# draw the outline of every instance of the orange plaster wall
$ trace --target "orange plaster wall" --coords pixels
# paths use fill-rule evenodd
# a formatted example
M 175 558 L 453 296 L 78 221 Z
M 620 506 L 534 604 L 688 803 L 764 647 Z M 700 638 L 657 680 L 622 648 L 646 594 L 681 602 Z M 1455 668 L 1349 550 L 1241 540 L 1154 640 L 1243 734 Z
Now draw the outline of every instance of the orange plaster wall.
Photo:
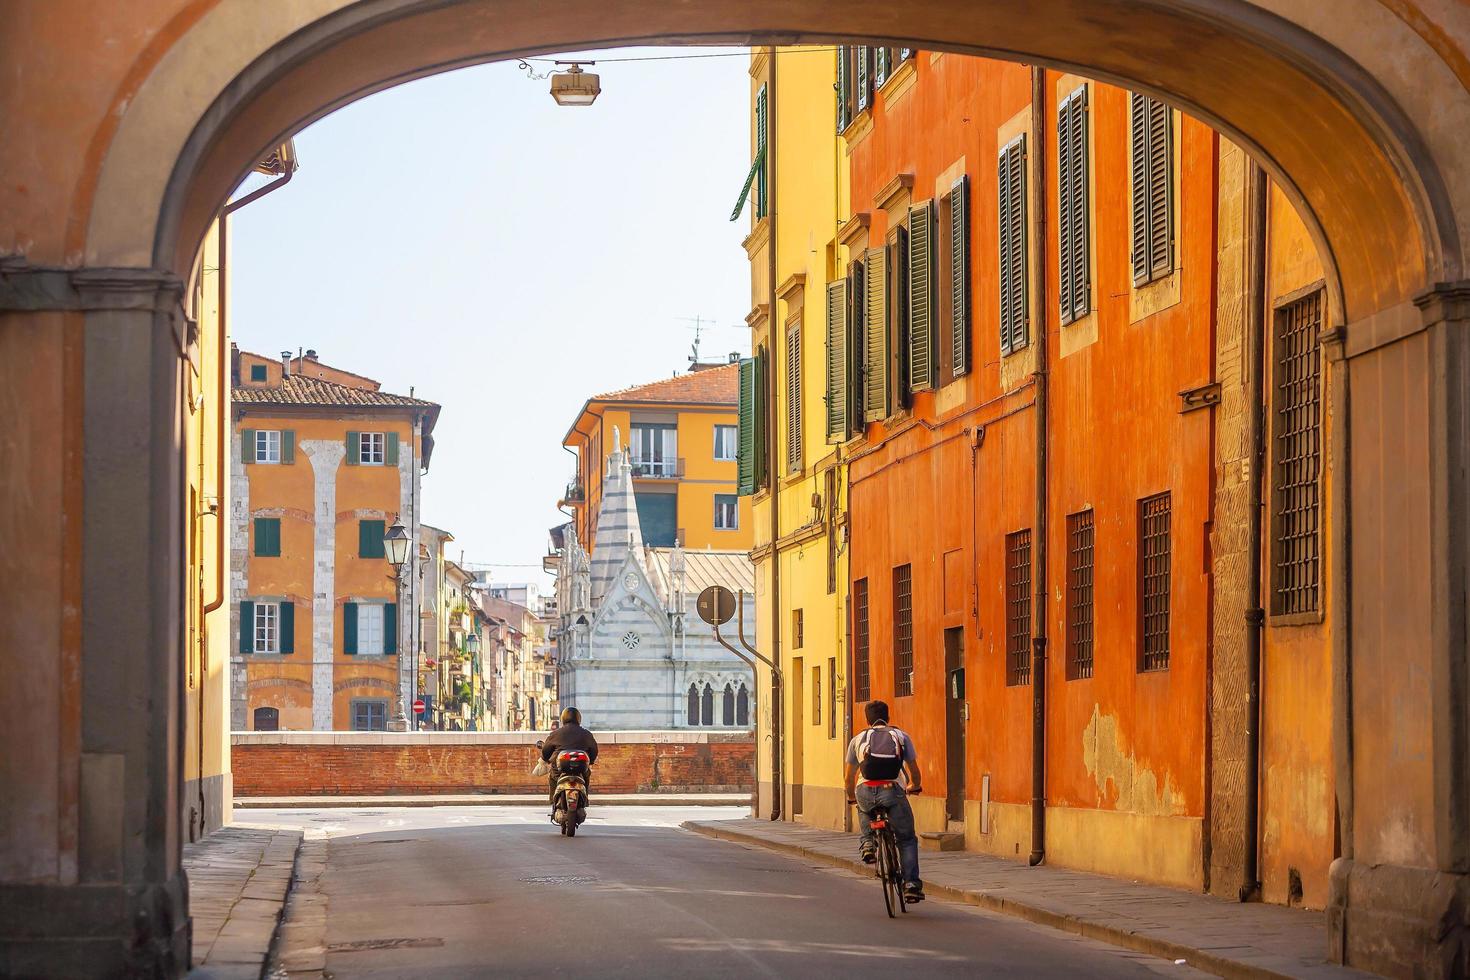
M 1179 392 L 1212 380 L 1213 132 L 1189 119 L 1180 130 L 1179 303 L 1130 323 L 1127 94 L 1096 84 L 1092 101 L 1095 342 L 1062 358 L 1056 312 L 1055 73 L 1047 73 L 1047 312 L 1051 373 L 1048 566 L 1050 639 L 1047 794 L 1050 805 L 1198 819 L 1204 812 L 1204 703 L 1209 607 L 1204 544 L 1210 502 L 1211 436 L 1209 412 L 1178 414 Z M 933 431 L 898 423 L 890 446 L 867 454 L 859 443 L 852 462 L 851 577 L 870 579 L 872 697 L 892 700 L 892 567 L 913 563 L 915 695 L 893 702 L 895 720 L 919 740 L 929 795 L 945 791 L 943 628 L 964 625 L 969 702 L 966 797 L 978 800 L 982 776 L 990 775 L 992 801 L 1028 805 L 1031 797 L 1031 687 L 1006 685 L 1005 534 L 1034 525 L 1035 459 L 1033 392 L 1023 384 L 1003 399 L 995 264 L 997 131 L 1030 104 L 1030 73 L 1022 67 L 947 55 L 936 61 L 919 52 L 915 87 L 891 111 L 880 91 L 872 131 L 851 150 L 851 211 L 870 213 L 869 241 L 881 241 L 888 219 L 872 199 L 896 174 L 913 173 L 913 200 L 931 197 L 938 177 L 962 159 L 971 182 L 972 373 L 938 394 L 916 393 L 912 413 L 922 419 L 953 418 Z M 1172 603 L 1170 668 L 1150 675 L 1137 671 L 1137 499 L 1166 490 L 1172 491 Z M 1091 506 L 1096 513 L 1095 670 L 1092 679 L 1066 681 L 1064 659 L 1065 515 Z M 968 426 L 986 428 L 972 473 Z M 946 586 L 944 553 L 956 551 L 951 570 L 974 578 Z M 868 446 L 886 438 L 883 425 L 868 426 Z
M 1302 881 L 1301 903 L 1312 908 L 1325 908 L 1329 890 L 1327 870 L 1338 849 L 1331 730 L 1333 705 L 1329 589 L 1323 588 L 1323 622 L 1288 626 L 1268 621 L 1263 644 L 1261 834 L 1261 873 L 1265 900 L 1287 904 L 1291 871 L 1296 870 Z M 1321 281 L 1324 273 L 1306 229 L 1280 190 L 1273 186 L 1269 200 L 1268 295 L 1273 307 L 1279 298 Z M 1322 366 L 1324 389 L 1322 502 L 1320 543 L 1324 586 L 1331 566 L 1331 515 L 1326 505 L 1331 492 L 1330 433 L 1335 422 L 1324 391 L 1330 366 L 1324 359 Z M 1263 551 L 1268 563 L 1264 571 L 1263 594 L 1269 600 L 1270 527 L 1266 527 Z M 1267 439 L 1268 460 L 1274 460 L 1274 440 Z M 1267 343 L 1271 345 L 1273 333 L 1268 328 Z M 1265 491 L 1270 500 L 1269 475 Z

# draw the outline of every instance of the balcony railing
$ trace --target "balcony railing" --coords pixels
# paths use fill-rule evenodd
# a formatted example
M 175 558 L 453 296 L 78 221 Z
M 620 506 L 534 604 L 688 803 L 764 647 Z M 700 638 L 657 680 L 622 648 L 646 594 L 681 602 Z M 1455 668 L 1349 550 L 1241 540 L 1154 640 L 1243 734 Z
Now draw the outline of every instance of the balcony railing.
M 650 479 L 677 479 L 684 476 L 685 468 L 685 458 L 654 460 L 648 460 L 635 457 L 631 462 L 632 472 L 635 477 Z
M 586 498 L 585 488 L 575 481 L 567 484 L 562 502 L 569 503 L 584 503 Z

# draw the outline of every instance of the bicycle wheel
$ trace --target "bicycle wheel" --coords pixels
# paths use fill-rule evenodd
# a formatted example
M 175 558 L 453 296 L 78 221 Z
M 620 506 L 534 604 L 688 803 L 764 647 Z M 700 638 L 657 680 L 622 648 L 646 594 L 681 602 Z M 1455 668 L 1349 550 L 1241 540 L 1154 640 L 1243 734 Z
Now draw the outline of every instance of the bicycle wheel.
M 885 828 L 879 832 L 877 855 L 878 874 L 882 886 L 886 911 L 890 918 L 896 918 L 903 906 L 900 888 L 901 873 L 898 866 L 896 846 L 891 830 Z
M 894 903 L 902 913 L 907 914 L 907 908 L 903 895 L 903 879 L 900 856 L 897 845 L 896 836 L 891 828 L 885 834 L 884 846 L 888 853 L 887 863 L 889 868 L 888 880 Z

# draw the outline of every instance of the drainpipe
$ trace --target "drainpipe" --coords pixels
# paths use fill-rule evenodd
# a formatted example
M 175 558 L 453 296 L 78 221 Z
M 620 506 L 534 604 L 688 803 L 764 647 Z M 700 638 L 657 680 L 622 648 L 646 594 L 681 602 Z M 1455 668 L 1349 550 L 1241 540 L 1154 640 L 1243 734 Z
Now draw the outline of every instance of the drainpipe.
M 1032 126 L 1034 136 L 1030 150 L 1031 211 L 1036 216 L 1032 266 L 1038 314 L 1033 342 L 1035 346 L 1035 507 L 1032 558 L 1034 593 L 1032 604 L 1032 848 L 1028 863 L 1034 867 L 1045 860 L 1046 781 L 1045 777 L 1047 648 L 1047 446 L 1048 424 L 1047 401 L 1047 344 L 1048 306 L 1046 269 L 1047 249 L 1045 148 L 1047 131 L 1045 89 L 1046 69 L 1032 67 Z
M 1249 212 L 1247 218 L 1249 275 L 1247 287 L 1248 374 L 1247 395 L 1250 406 L 1250 474 L 1248 512 L 1248 586 L 1244 616 L 1246 633 L 1246 673 L 1249 686 L 1246 717 L 1245 832 L 1244 865 L 1239 897 L 1243 903 L 1260 897 L 1259 868 L 1260 692 L 1264 613 L 1262 606 L 1262 517 L 1265 450 L 1264 419 L 1265 294 L 1266 260 L 1267 180 L 1261 168 L 1252 161 L 1248 173 Z
M 225 557 L 226 551 L 224 502 L 227 489 L 228 459 L 229 371 L 231 360 L 228 344 L 228 216 L 248 204 L 282 187 L 292 179 L 296 166 L 293 146 L 283 173 L 276 179 L 237 201 L 228 203 L 219 214 L 219 255 L 217 272 L 219 305 L 217 338 L 218 382 L 221 401 L 217 410 L 216 504 L 213 513 L 216 523 L 215 577 L 216 595 L 203 606 L 199 624 L 201 663 L 198 705 L 199 811 L 199 833 L 202 838 L 206 829 L 205 818 L 204 771 L 205 689 L 208 667 L 208 639 L 207 615 L 222 607 L 225 597 Z M 227 678 L 227 701 L 229 687 Z
M 777 303 L 777 256 L 778 168 L 774 165 L 778 152 L 779 127 L 778 66 L 777 47 L 770 47 L 768 88 L 770 93 L 767 106 L 768 124 L 766 153 L 767 169 L 769 235 L 768 240 L 768 363 L 775 364 L 773 353 L 778 314 Z M 780 523 L 779 498 L 779 452 L 774 423 L 777 405 L 776 386 L 767 371 L 767 477 L 770 485 L 771 599 L 771 657 L 777 664 L 781 662 L 781 618 L 779 553 Z M 780 672 L 772 670 L 772 821 L 783 817 L 782 758 L 783 750 L 782 715 L 783 694 Z

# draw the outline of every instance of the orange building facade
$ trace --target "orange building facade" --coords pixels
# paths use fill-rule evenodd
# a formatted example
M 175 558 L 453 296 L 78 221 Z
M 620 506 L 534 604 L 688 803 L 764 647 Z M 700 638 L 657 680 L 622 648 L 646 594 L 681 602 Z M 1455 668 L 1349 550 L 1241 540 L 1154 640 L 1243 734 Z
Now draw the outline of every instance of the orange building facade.
M 691 550 L 747 550 L 754 542 L 749 499 L 736 497 L 737 406 L 737 364 L 699 365 L 685 374 L 592 397 L 585 402 L 562 442 L 577 455 L 577 471 L 560 503 L 575 513 L 573 525 L 579 542 L 589 549 L 594 539 L 608 457 L 619 444 L 631 451 L 635 497 L 645 544 L 651 547 L 681 546 Z
M 863 729 L 863 703 L 882 698 L 919 745 L 926 792 L 913 800 L 921 832 L 962 835 L 966 848 L 1233 895 L 1244 884 L 1268 900 L 1324 908 L 1337 844 L 1331 743 L 1333 606 L 1326 520 L 1332 458 L 1322 270 L 1302 221 L 1238 149 L 1200 122 L 1153 100 L 1073 75 L 974 58 L 901 49 L 842 48 L 837 58 L 837 130 L 844 136 L 848 206 L 827 246 L 846 258 L 843 278 L 829 285 L 827 347 L 846 368 L 814 381 L 847 415 L 831 438 L 847 467 L 849 701 L 854 731 Z M 785 390 L 784 365 L 775 364 L 772 384 Z M 1250 677 L 1261 696 L 1256 724 Z
M 415 616 L 399 614 L 414 607 L 420 577 L 412 566 L 397 571 L 387 562 L 384 534 L 401 522 L 415 541 L 421 536 L 419 475 L 429 466 L 437 404 L 382 391 L 376 381 L 322 364 L 313 353 L 274 360 L 237 350 L 234 367 L 234 467 L 231 487 L 232 615 L 236 642 L 232 656 L 232 727 L 236 730 L 384 730 L 414 699 L 412 652 L 420 642 Z M 409 566 L 417 563 L 419 548 L 411 547 Z

